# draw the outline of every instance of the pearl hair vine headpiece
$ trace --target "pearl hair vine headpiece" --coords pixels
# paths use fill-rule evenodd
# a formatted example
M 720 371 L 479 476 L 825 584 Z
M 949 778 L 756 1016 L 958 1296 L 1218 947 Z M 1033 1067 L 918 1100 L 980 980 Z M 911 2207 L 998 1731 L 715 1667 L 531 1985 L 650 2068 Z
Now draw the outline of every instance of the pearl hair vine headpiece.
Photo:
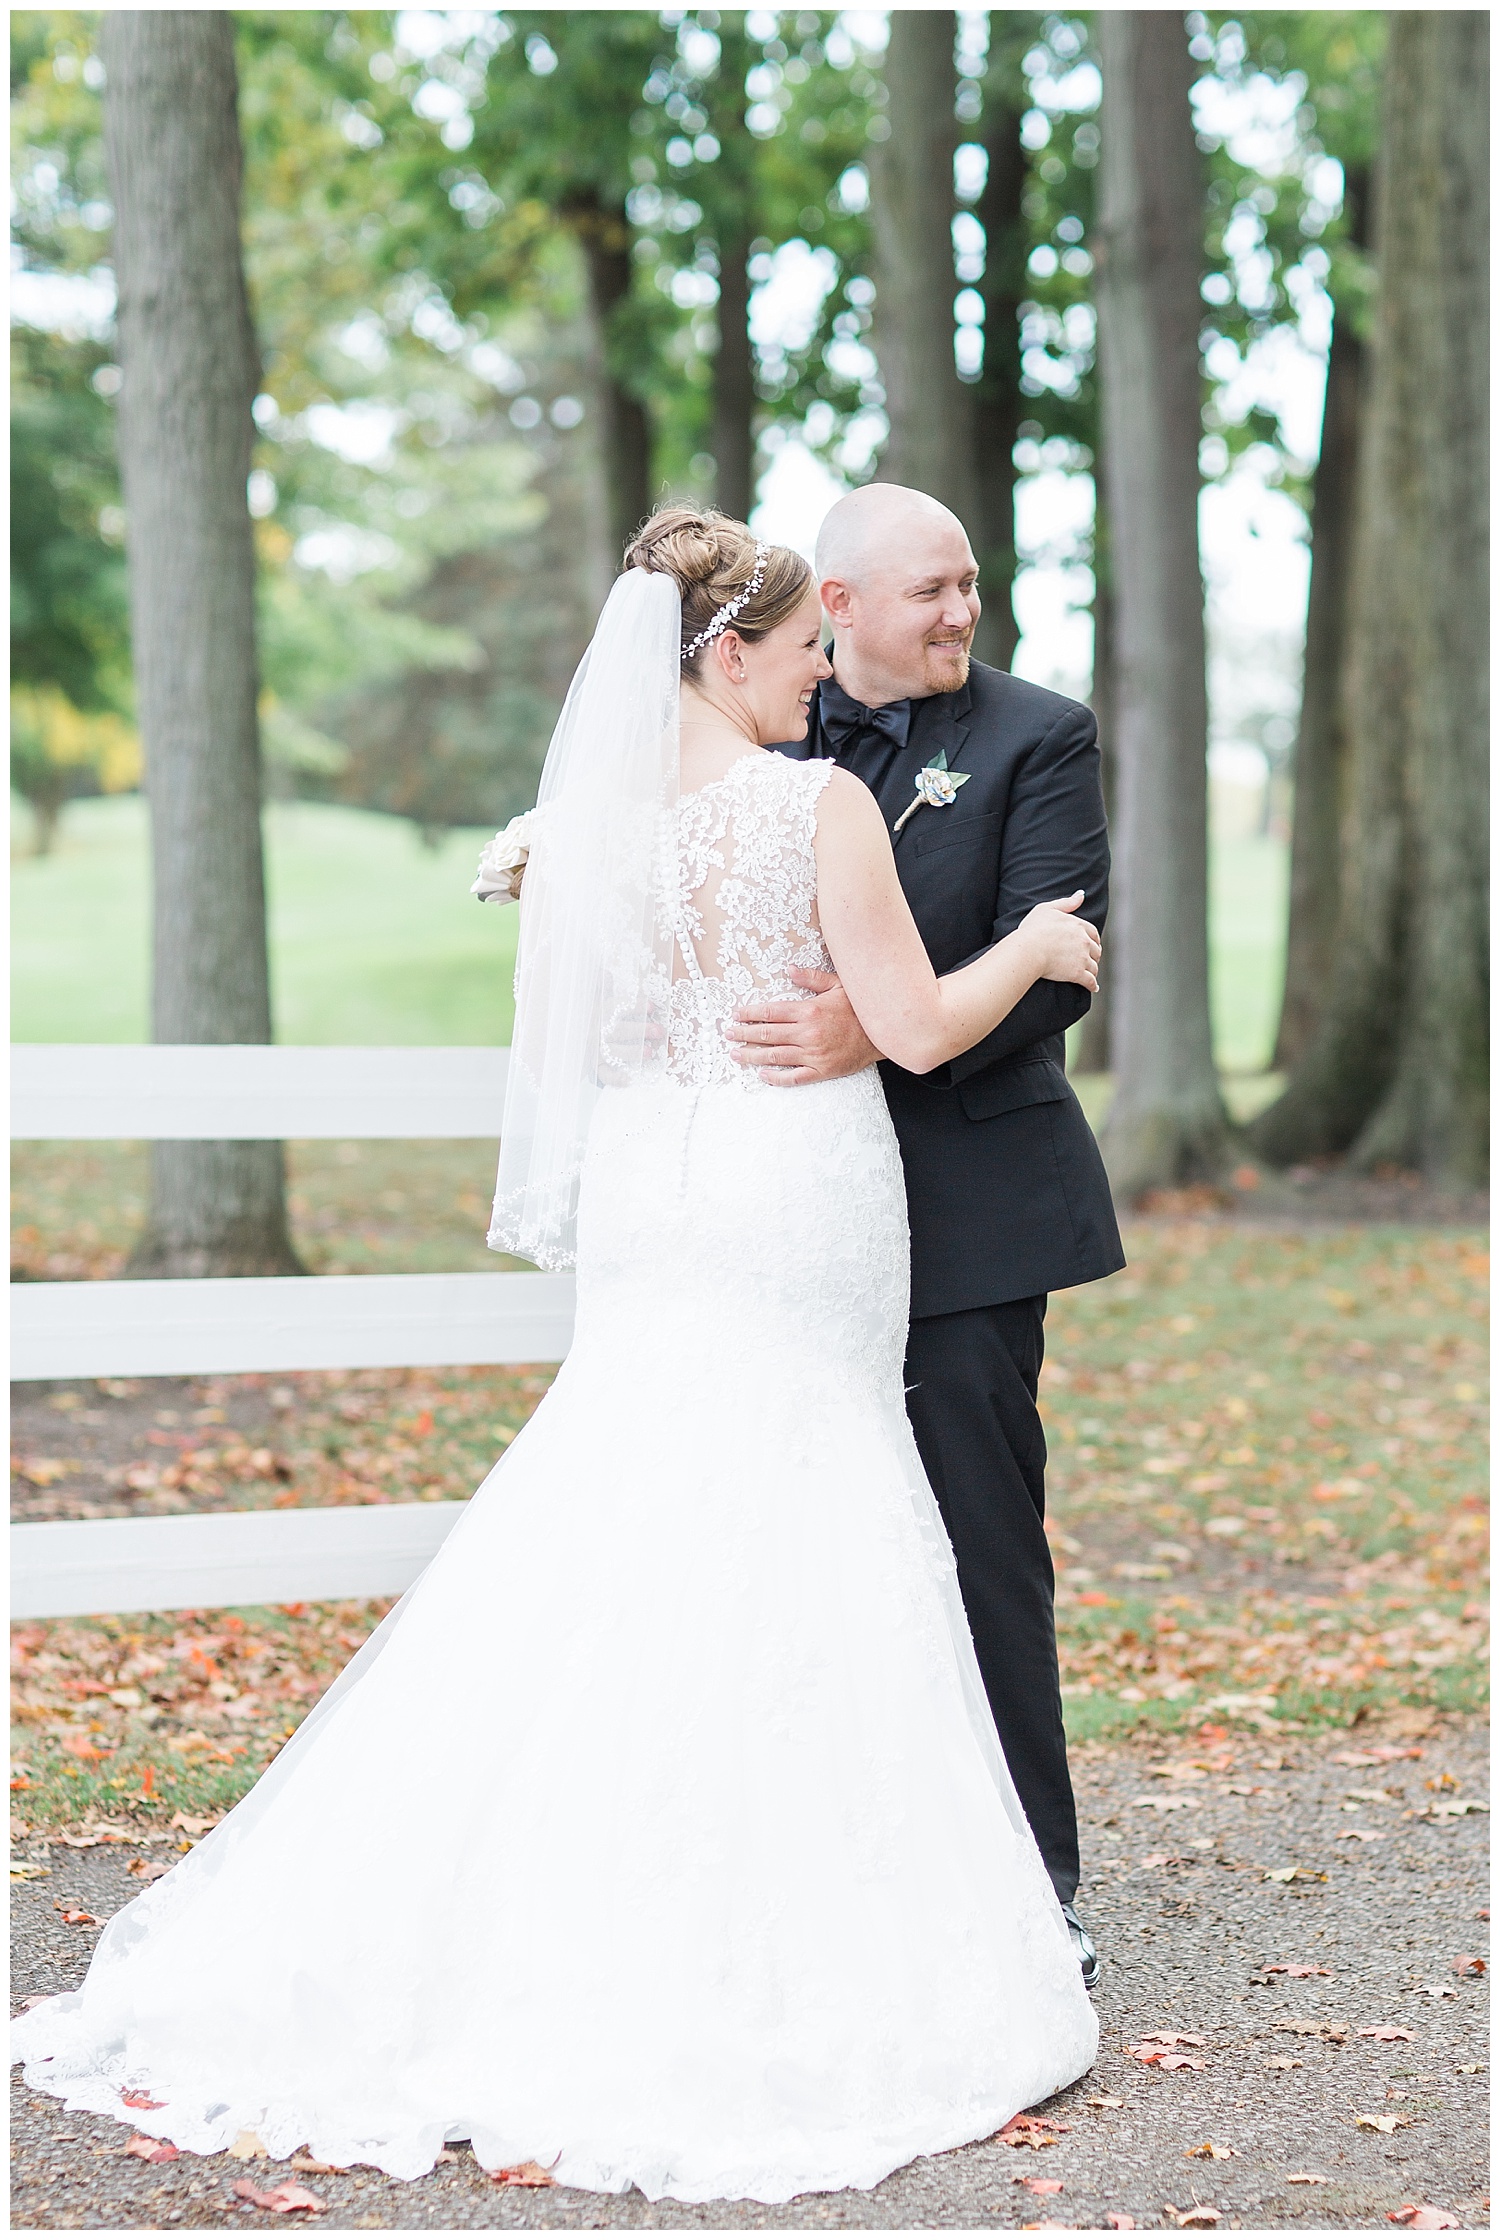
M 743 591 L 717 611 L 709 624 L 682 651 L 682 660 L 687 661 L 705 645 L 726 630 L 762 586 L 767 550 L 765 544 L 757 540 L 755 547 L 754 570 Z

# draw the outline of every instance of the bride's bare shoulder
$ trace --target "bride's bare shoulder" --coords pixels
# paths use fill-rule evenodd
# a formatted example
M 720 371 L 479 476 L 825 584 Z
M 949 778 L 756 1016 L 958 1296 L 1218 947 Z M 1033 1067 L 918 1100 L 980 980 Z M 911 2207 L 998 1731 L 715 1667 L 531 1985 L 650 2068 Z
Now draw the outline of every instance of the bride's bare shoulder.
M 883 816 L 872 792 L 860 778 L 842 767 L 834 766 L 818 799 L 818 836 L 866 844 L 876 839 L 888 845 Z

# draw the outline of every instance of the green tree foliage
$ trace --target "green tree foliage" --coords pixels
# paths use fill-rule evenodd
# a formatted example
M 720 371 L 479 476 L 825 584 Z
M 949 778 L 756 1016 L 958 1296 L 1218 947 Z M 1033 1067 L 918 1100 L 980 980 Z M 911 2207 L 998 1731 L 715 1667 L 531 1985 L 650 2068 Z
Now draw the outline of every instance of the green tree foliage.
M 58 686 L 80 711 L 128 710 L 130 704 L 128 627 L 119 489 L 110 403 L 114 371 L 102 345 L 68 340 L 20 325 L 12 334 L 11 511 L 11 674 L 25 684 Z

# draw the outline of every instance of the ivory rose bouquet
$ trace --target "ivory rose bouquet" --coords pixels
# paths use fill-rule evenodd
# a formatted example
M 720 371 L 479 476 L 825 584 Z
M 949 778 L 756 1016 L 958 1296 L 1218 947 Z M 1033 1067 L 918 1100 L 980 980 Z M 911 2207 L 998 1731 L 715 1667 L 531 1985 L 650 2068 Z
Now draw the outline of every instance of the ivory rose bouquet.
M 534 808 L 515 817 L 485 847 L 471 892 L 482 902 L 494 902 L 502 905 L 519 899 L 524 871 L 529 854 L 534 820 L 537 813 Z

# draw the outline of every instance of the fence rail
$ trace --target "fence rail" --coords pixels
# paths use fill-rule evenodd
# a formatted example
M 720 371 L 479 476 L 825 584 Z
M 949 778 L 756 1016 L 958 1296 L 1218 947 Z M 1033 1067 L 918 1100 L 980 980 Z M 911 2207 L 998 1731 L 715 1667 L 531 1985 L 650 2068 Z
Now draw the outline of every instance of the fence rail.
M 12 1528 L 12 1615 L 15 1619 L 397 1595 L 418 1576 L 463 1511 L 464 1504 L 451 1502 L 20 1524 Z
M 11 1286 L 12 1376 L 24 1380 L 286 1372 L 297 1370 L 560 1362 L 571 1345 L 574 1299 L 571 1277 L 528 1273 L 19 1284 Z M 12 1049 L 12 1135 L 17 1140 L 497 1139 L 508 1049 L 251 1046 L 20 1045 Z M 443 1503 L 26 1524 L 12 1527 L 12 1614 L 20 1618 L 399 1593 L 430 1559 L 463 1504 Z
M 447 1047 L 393 1048 L 232 1045 L 15 1045 L 11 1047 L 13 1140 L 463 1139 L 498 1138 L 509 1055 L 508 1048 Z
M 12 1287 L 12 1374 L 18 1379 L 41 1379 L 271 1373 L 322 1369 L 559 1362 L 572 1342 L 573 1279 L 557 1275 L 460 1273 L 424 1275 L 23 1283 Z

